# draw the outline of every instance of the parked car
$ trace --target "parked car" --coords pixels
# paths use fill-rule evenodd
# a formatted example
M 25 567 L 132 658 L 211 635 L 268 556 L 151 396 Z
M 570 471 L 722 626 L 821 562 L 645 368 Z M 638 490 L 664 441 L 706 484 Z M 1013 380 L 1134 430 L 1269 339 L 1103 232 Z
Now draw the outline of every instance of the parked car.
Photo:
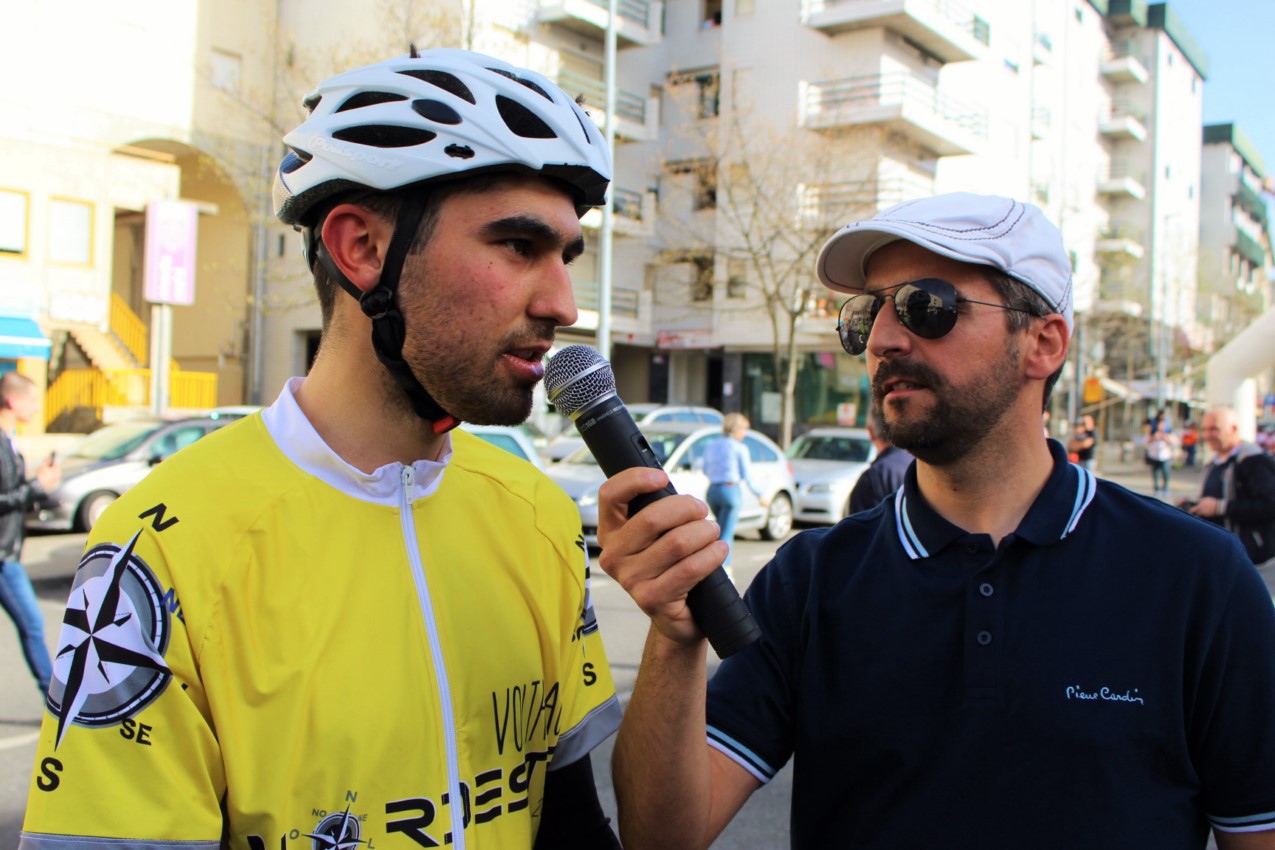
M 866 429 L 842 427 L 820 427 L 808 431 L 793 442 L 788 451 L 797 487 L 794 503 L 794 519 L 800 522 L 832 525 L 848 514 L 849 495 L 858 479 L 877 454 Z
M 470 423 L 461 423 L 461 428 L 500 448 L 501 448 L 543 470 L 543 463 L 530 437 L 520 426 L 477 425 Z
M 62 481 L 49 495 L 49 499 L 28 513 L 25 523 L 28 529 L 62 531 L 91 529 L 106 508 L 122 494 L 143 479 L 154 466 L 179 450 L 238 418 L 231 416 L 207 416 L 175 420 L 144 418 L 108 425 L 89 434 L 65 455 L 59 458 L 62 468 Z
M 637 425 L 673 423 L 712 423 L 720 426 L 725 416 L 719 411 L 711 407 L 688 405 L 670 405 L 658 403 L 637 403 L 626 406 Z M 582 446 L 583 442 L 572 423 L 557 437 L 550 441 L 541 454 L 548 463 L 555 463 L 572 454 Z
M 792 528 L 794 483 L 789 462 L 779 447 L 763 434 L 750 430 L 744 438 L 753 472 L 769 499 L 769 506 L 764 509 L 749 488 L 742 487 L 743 502 L 737 532 L 758 530 L 764 540 L 775 540 L 784 538 Z M 665 469 L 677 491 L 705 498 L 709 483 L 702 469 L 702 458 L 709 444 L 722 434 L 719 425 L 687 423 L 658 423 L 639 426 L 650 447 Z M 580 512 L 586 544 L 597 547 L 598 488 L 606 478 L 587 446 L 581 446 L 576 452 L 561 461 L 546 468 L 546 473 L 574 499 Z

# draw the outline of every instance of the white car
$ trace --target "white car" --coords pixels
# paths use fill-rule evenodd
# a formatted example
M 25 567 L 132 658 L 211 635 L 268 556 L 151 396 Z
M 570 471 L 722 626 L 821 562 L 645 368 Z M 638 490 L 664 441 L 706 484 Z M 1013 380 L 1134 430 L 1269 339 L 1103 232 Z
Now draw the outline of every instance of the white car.
M 694 405 L 673 405 L 657 403 L 637 403 L 625 406 L 637 425 L 676 423 L 709 423 L 721 425 L 724 420 L 724 414 L 714 408 Z M 550 441 L 542 453 L 547 462 L 555 463 L 572 454 L 584 444 L 572 422 L 558 437 Z
M 753 474 L 769 498 L 769 505 L 764 509 L 748 487 L 742 487 L 743 502 L 736 532 L 757 530 L 765 540 L 777 540 L 786 537 L 792 526 L 794 485 L 791 468 L 781 449 L 763 434 L 750 430 L 743 439 L 748 450 Z M 688 423 L 642 424 L 641 430 L 651 448 L 664 467 L 677 491 L 705 499 L 709 482 L 701 467 L 703 455 L 708 445 L 722 434 L 720 426 Z M 585 445 L 561 461 L 546 468 L 546 473 L 573 498 L 580 512 L 586 544 L 597 547 L 598 489 L 606 477 Z
M 533 444 L 532 439 L 521 426 L 508 426 L 480 425 L 464 422 L 459 427 L 500 448 L 534 465 L 539 469 L 543 469 L 543 463 Z
M 808 431 L 793 442 L 788 451 L 797 488 L 794 504 L 794 519 L 802 523 L 833 524 L 848 515 L 849 495 L 861 474 L 867 469 L 877 454 L 866 429 L 842 427 L 820 427 Z

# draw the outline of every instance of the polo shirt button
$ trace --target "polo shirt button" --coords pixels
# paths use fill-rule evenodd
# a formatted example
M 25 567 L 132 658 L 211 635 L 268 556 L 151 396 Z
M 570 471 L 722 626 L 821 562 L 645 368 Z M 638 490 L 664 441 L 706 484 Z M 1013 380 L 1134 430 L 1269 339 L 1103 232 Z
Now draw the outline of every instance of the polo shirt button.
M 984 630 L 979 632 L 976 636 L 976 640 L 980 646 L 988 646 L 992 641 L 992 634 L 988 631 Z
M 989 582 L 984 582 L 979 585 L 979 591 L 982 596 L 986 597 L 990 597 L 994 595 L 994 588 Z
M 979 548 L 977 544 L 971 543 L 967 543 L 964 547 L 964 552 L 968 555 L 975 555 L 979 553 Z

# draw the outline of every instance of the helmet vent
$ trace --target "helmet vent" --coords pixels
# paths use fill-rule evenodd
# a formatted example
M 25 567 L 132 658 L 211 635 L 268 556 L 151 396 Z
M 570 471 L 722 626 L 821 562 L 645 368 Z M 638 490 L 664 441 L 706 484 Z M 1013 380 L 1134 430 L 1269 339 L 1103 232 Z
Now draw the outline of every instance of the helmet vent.
M 437 134 L 423 129 L 384 125 L 350 127 L 333 132 L 333 137 L 345 142 L 379 148 L 399 148 L 423 144 L 435 138 Z
M 315 94 L 308 97 L 303 100 L 303 106 L 307 111 L 312 112 L 322 100 L 322 95 Z
M 474 150 L 470 147 L 466 145 L 450 144 L 444 148 L 444 153 L 450 157 L 462 159 L 469 159 L 475 156 Z
M 517 135 L 526 138 L 536 138 L 543 139 L 556 138 L 554 131 L 541 119 L 525 106 L 511 99 L 498 95 L 496 99 L 497 109 L 508 128 Z
M 418 114 L 427 119 L 440 124 L 456 125 L 461 123 L 461 116 L 450 106 L 437 100 L 420 99 L 412 101 L 412 109 Z
M 304 165 L 312 159 L 312 155 L 305 152 L 294 149 L 290 149 L 280 164 L 280 171 L 285 174 L 289 174 L 295 171 Z
M 527 79 L 521 78 L 510 72 L 499 68 L 489 68 L 488 70 L 506 77 L 537 93 L 552 103 L 554 102 L 552 97 L 537 84 Z
M 476 104 L 476 98 L 465 84 L 458 78 L 448 73 L 435 70 L 421 70 L 414 69 L 398 71 L 397 73 L 412 77 L 440 88 L 472 104 Z
M 388 102 L 402 101 L 407 99 L 404 95 L 385 92 L 370 91 L 356 94 L 347 99 L 335 112 L 342 112 Z

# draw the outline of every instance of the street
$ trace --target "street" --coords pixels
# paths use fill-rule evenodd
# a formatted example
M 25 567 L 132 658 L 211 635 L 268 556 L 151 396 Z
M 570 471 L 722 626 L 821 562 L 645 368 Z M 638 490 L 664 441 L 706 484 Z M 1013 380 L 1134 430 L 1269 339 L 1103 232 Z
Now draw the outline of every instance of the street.
M 0 626 L 0 850 L 15 850 L 29 783 L 42 707 L 32 680 L 22 660 L 14 629 Z M 648 622 L 620 587 L 595 567 L 593 586 L 595 607 L 619 694 L 626 703 L 636 675 Z M 29 537 L 23 556 L 46 617 L 46 639 L 52 649 L 59 634 L 62 611 L 85 540 L 84 534 L 54 534 Z M 791 788 L 791 763 L 767 786 L 756 793 L 713 846 L 717 850 L 736 850 L 759 847 L 772 848 L 788 846 L 788 805 Z M 776 550 L 778 544 L 759 541 L 753 535 L 736 541 L 734 558 L 737 584 L 743 590 Z M 1103 475 L 1144 493 L 1150 491 L 1150 476 L 1140 464 L 1117 464 L 1110 455 Z M 604 808 L 614 819 L 615 803 L 608 771 L 613 738 L 595 752 L 592 759 Z M 1175 472 L 1174 497 L 1190 495 L 1198 488 L 1198 469 Z M 717 661 L 710 650 L 710 665 Z

